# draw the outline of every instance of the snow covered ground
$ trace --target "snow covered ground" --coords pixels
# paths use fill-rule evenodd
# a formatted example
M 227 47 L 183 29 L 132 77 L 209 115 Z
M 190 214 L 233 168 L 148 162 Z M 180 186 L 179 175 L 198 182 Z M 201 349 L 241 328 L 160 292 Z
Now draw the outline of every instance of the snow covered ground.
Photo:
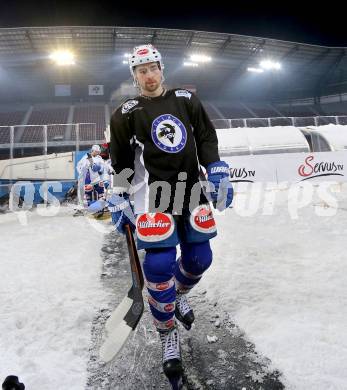
M 275 367 L 282 371 L 288 389 L 309 390 L 343 390 L 347 388 L 347 373 L 346 369 L 347 353 L 347 248 L 346 243 L 347 223 L 347 189 L 336 186 L 337 193 L 331 193 L 338 201 L 339 210 L 325 206 L 316 198 L 307 206 L 297 211 L 297 219 L 292 219 L 293 210 L 288 210 L 288 191 L 277 191 L 273 215 L 263 215 L 262 202 L 250 212 L 251 216 L 239 216 L 247 214 L 244 205 L 250 206 L 253 202 L 246 203 L 244 198 L 251 199 L 249 193 L 241 194 L 236 197 L 233 209 L 228 210 L 227 215 L 217 217 L 219 231 L 219 235 L 213 242 L 215 262 L 200 284 L 207 289 L 209 298 L 218 300 L 255 345 L 259 351 L 271 359 Z M 326 216 L 316 215 L 329 212 L 336 215 Z
M 334 186 L 331 196 L 339 200 L 328 205 L 316 196 L 306 207 L 295 209 L 295 192 L 284 190 L 268 193 L 264 204 L 264 193 L 258 191 L 249 202 L 250 191 L 237 194 L 233 209 L 229 209 L 225 215 L 217 216 L 219 236 L 212 241 L 214 250 L 214 263 L 203 279 L 199 288 L 207 290 L 207 297 L 229 312 L 235 322 L 255 345 L 257 350 L 272 360 L 274 367 L 281 370 L 288 389 L 305 390 L 345 390 L 347 386 L 347 373 L 345 369 L 347 358 L 347 286 L 346 279 L 347 187 Z M 96 313 L 108 298 L 100 281 L 101 266 L 100 251 L 103 239 L 103 230 L 94 228 L 85 217 L 72 218 L 70 209 L 62 208 L 57 216 L 49 217 L 38 216 L 36 211 L 30 212 L 27 225 L 20 224 L 15 214 L 0 214 L 0 276 L 0 381 L 7 375 L 13 373 L 19 376 L 29 390 L 60 389 L 81 390 L 85 388 L 91 335 L 91 323 Z
M 87 220 L 81 217 L 73 218 L 70 210 L 62 208 L 59 214 L 53 217 L 44 217 L 37 215 L 36 210 L 28 213 L 27 225 L 20 224 L 14 213 L 0 215 L 0 273 L 1 277 L 0 292 L 0 384 L 8 374 L 17 374 L 28 390 L 61 389 L 84 389 L 87 377 L 86 371 L 89 355 L 91 321 L 104 298 L 100 280 L 101 260 L 99 254 L 103 237 L 101 233 L 91 228 Z

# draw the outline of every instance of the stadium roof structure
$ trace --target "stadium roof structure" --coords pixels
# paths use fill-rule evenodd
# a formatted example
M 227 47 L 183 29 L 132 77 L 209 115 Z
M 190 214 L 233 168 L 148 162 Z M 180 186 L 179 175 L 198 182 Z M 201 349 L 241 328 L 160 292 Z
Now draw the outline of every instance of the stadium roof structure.
M 168 79 L 173 83 L 178 82 L 196 85 L 200 90 L 211 91 L 212 89 L 227 90 L 237 89 L 237 82 L 241 89 L 250 85 L 267 86 L 268 92 L 274 89 L 295 93 L 300 91 L 307 95 L 318 96 L 325 92 L 345 92 L 347 88 L 347 66 L 346 47 L 330 47 L 276 40 L 267 38 L 212 32 L 156 28 L 104 26 L 67 27 L 44 27 L 0 28 L 0 65 L 10 66 L 20 61 L 24 64 L 47 55 L 54 49 L 60 47 L 72 49 L 82 58 L 98 58 L 100 62 L 106 56 L 121 56 L 139 44 L 150 43 L 157 47 L 162 54 L 169 69 Z M 260 61 L 269 58 L 282 63 L 282 70 L 276 74 L 269 76 L 250 74 L 246 68 L 257 66 Z M 204 54 L 212 57 L 212 62 L 201 66 L 197 69 L 180 68 L 178 63 L 188 59 L 191 54 Z M 258 80 L 263 76 L 263 81 Z

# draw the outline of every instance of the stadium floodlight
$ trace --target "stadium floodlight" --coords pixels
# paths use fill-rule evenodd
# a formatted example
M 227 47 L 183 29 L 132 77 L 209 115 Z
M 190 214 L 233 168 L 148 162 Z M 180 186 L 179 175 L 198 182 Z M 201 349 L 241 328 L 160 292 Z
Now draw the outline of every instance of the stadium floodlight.
M 195 55 L 191 55 L 190 58 L 191 61 L 197 63 L 204 63 L 211 62 L 212 60 L 212 58 L 208 56 L 199 54 L 193 54 Z
M 260 62 L 260 67 L 264 69 L 265 70 L 280 70 L 281 68 L 281 64 L 279 62 L 275 62 L 271 60 L 264 60 Z
M 198 63 L 190 62 L 187 61 L 183 63 L 184 66 L 189 67 L 198 67 L 199 65 Z
M 264 71 L 264 69 L 251 67 L 249 67 L 248 66 L 247 71 L 257 73 L 263 73 Z
M 67 66 L 76 64 L 75 63 L 75 54 L 68 50 L 58 50 L 53 52 L 52 52 L 49 58 L 54 61 L 56 65 L 63 66 Z
M 128 61 L 124 60 L 121 62 L 126 65 L 128 64 Z
M 128 58 L 132 57 L 131 56 L 131 54 L 129 53 L 124 53 L 123 57 Z

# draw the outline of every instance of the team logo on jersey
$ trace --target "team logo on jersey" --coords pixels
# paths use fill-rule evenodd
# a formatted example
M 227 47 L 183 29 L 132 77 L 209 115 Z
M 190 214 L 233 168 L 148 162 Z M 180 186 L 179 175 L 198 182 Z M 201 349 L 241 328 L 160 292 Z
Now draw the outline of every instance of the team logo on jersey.
M 158 148 L 168 153 L 177 153 L 181 151 L 185 146 L 187 141 L 187 132 L 185 127 L 179 119 L 172 115 L 168 114 L 164 114 L 155 119 L 152 124 L 152 128 L 151 133 L 153 141 Z
M 128 113 L 129 111 L 139 103 L 137 100 L 130 100 L 126 102 L 122 105 L 122 114 Z
M 201 205 L 196 208 L 195 208 L 191 214 L 190 219 L 191 226 L 197 231 L 203 233 L 214 233 L 216 230 L 216 226 L 212 211 L 209 205 Z
M 137 230 L 137 235 L 140 240 L 147 242 L 155 242 L 164 240 L 171 236 L 174 231 L 174 223 L 173 218 L 170 214 L 158 213 L 148 213 L 139 215 L 136 222 Z
M 176 96 L 179 97 L 185 97 L 189 99 L 190 99 L 192 94 L 186 90 L 178 90 L 176 91 L 175 92 Z

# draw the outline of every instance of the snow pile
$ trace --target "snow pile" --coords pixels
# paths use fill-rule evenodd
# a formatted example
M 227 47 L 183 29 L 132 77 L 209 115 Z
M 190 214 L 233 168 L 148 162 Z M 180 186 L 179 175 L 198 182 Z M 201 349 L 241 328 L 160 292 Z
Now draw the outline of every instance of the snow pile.
M 0 350 L 0 382 L 9 374 L 17 374 L 28 390 L 67 389 L 83 389 L 86 381 L 86 370 L 89 354 L 91 323 L 97 309 L 104 298 L 100 280 L 101 262 L 99 254 L 103 235 L 90 227 L 87 218 L 73 218 L 68 210 L 61 209 L 56 217 L 40 217 L 35 211 L 28 213 L 29 217 L 26 225 L 21 225 L 14 214 L 0 215 L 0 251 L 1 255 L 0 268 L 1 281 L 0 288 L 0 333 L 1 337 Z

